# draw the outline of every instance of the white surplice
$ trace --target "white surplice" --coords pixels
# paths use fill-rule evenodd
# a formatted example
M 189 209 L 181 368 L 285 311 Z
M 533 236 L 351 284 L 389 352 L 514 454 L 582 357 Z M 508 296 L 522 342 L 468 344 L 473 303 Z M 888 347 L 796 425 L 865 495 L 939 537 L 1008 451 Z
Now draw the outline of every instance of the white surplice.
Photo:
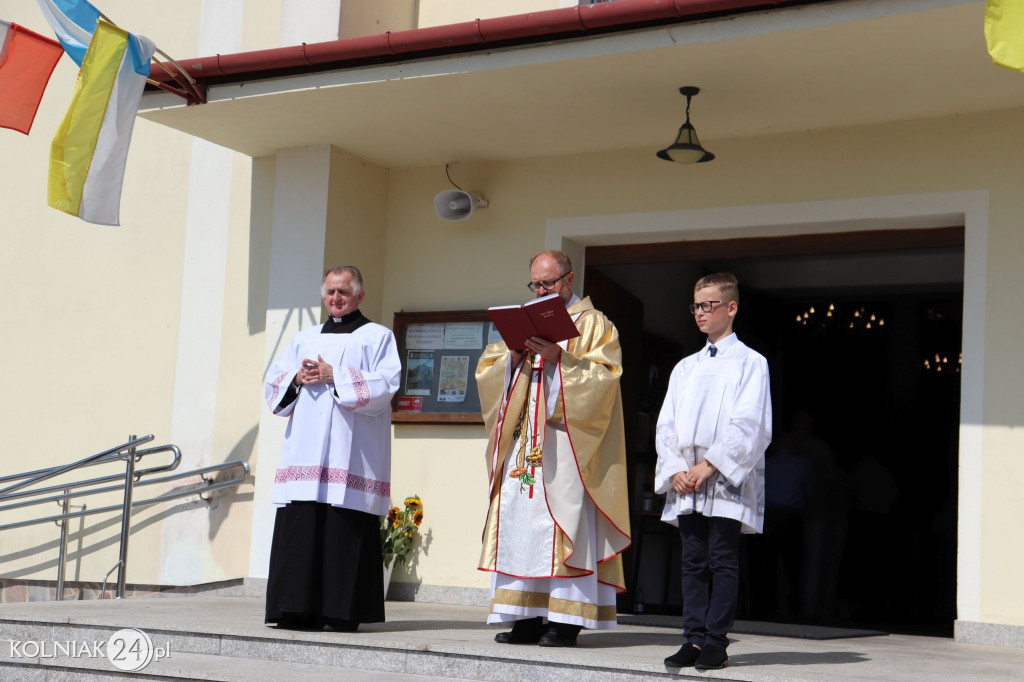
M 695 513 L 741 521 L 743 533 L 760 533 L 763 528 L 765 500 L 764 454 L 771 440 L 772 411 L 767 360 L 731 335 L 716 342 L 717 356 L 710 356 L 709 346 L 679 362 L 672 371 L 666 397 L 657 423 L 656 444 L 658 456 L 655 480 L 656 492 L 668 494 L 662 520 L 676 526 L 679 514 Z M 698 492 L 680 495 L 674 489 L 670 480 L 674 474 L 688 470 L 705 459 L 719 471 Z
M 272 502 L 279 507 L 294 501 L 315 501 L 377 515 L 385 515 L 389 509 L 390 487 L 391 398 L 399 386 L 401 364 L 395 339 L 390 330 L 378 324 L 368 322 L 351 333 L 321 334 L 322 325 L 304 330 L 294 336 L 287 349 L 276 358 L 265 377 L 265 401 L 275 414 L 290 417 L 274 481 Z M 334 377 L 333 384 L 304 385 L 299 389 L 297 398 L 285 407 L 279 406 L 304 359 L 316 360 L 320 356 L 332 366 Z

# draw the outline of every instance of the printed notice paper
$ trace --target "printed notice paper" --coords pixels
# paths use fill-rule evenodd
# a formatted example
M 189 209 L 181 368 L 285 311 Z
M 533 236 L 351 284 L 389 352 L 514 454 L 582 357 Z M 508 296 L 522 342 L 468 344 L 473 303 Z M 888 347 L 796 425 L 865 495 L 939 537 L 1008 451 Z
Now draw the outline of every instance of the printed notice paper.
M 423 323 L 421 324 L 412 324 L 407 327 L 406 334 L 406 349 L 441 349 L 444 347 L 445 323 Z
M 466 395 L 468 380 L 469 356 L 442 356 L 441 362 L 438 398 L 438 402 L 464 402 Z
M 445 325 L 444 338 L 444 349 L 477 349 L 482 348 L 483 327 L 483 323 L 479 322 L 463 322 L 461 323 L 448 323 Z
M 433 351 L 423 351 L 409 350 L 408 355 L 406 374 L 406 395 L 430 396 L 433 373 L 434 357 Z

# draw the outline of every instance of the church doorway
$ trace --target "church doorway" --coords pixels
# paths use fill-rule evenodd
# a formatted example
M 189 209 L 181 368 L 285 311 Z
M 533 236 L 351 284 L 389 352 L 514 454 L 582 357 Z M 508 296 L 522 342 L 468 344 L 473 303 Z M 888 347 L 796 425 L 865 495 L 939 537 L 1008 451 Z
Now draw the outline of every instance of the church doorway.
M 627 560 L 631 607 L 640 599 L 647 613 L 677 613 L 681 604 L 678 576 L 678 540 L 650 509 L 649 487 L 655 461 L 654 428 L 671 367 L 704 343 L 686 310 L 696 278 L 712 272 L 732 271 L 741 281 L 741 310 L 735 327 L 740 339 L 767 357 L 772 377 L 774 436 L 768 459 L 769 504 L 765 535 L 747 537 L 739 619 L 853 626 L 896 632 L 952 636 L 956 595 L 956 514 L 963 281 L 963 228 L 895 230 L 785 237 L 587 248 L 587 276 L 607 277 L 642 303 L 643 324 L 619 328 L 634 357 L 623 360 L 639 372 L 636 440 L 627 445 L 633 470 L 634 552 Z M 773 509 L 772 481 L 783 487 L 797 475 L 773 458 L 785 448 L 799 456 L 813 481 L 799 509 Z

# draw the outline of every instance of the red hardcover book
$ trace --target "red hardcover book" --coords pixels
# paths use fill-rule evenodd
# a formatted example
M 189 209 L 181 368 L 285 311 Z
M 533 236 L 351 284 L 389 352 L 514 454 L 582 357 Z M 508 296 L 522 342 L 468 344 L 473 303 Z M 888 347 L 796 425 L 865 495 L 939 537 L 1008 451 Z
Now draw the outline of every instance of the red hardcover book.
M 523 349 L 528 338 L 536 336 L 555 343 L 579 336 L 579 332 L 565 308 L 564 302 L 558 294 L 550 294 L 522 305 L 500 306 L 488 308 L 488 315 L 509 348 L 519 350 Z

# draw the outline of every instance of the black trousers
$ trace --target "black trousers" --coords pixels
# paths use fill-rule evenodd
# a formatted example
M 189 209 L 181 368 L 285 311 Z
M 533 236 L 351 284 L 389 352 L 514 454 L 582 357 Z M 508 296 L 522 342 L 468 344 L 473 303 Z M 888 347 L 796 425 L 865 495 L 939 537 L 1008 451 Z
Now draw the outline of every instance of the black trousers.
M 709 643 L 726 649 L 728 645 L 727 633 L 732 629 L 737 607 L 739 583 L 739 540 L 741 525 L 737 520 L 705 516 L 695 513 L 677 516 L 682 545 L 681 578 L 682 584 L 684 639 L 700 648 Z
M 363 623 L 384 621 L 383 567 L 380 540 L 380 516 L 315 502 L 300 501 L 291 503 L 277 510 L 269 568 L 265 622 L 299 621 L 320 624 L 333 620 L 345 620 Z

